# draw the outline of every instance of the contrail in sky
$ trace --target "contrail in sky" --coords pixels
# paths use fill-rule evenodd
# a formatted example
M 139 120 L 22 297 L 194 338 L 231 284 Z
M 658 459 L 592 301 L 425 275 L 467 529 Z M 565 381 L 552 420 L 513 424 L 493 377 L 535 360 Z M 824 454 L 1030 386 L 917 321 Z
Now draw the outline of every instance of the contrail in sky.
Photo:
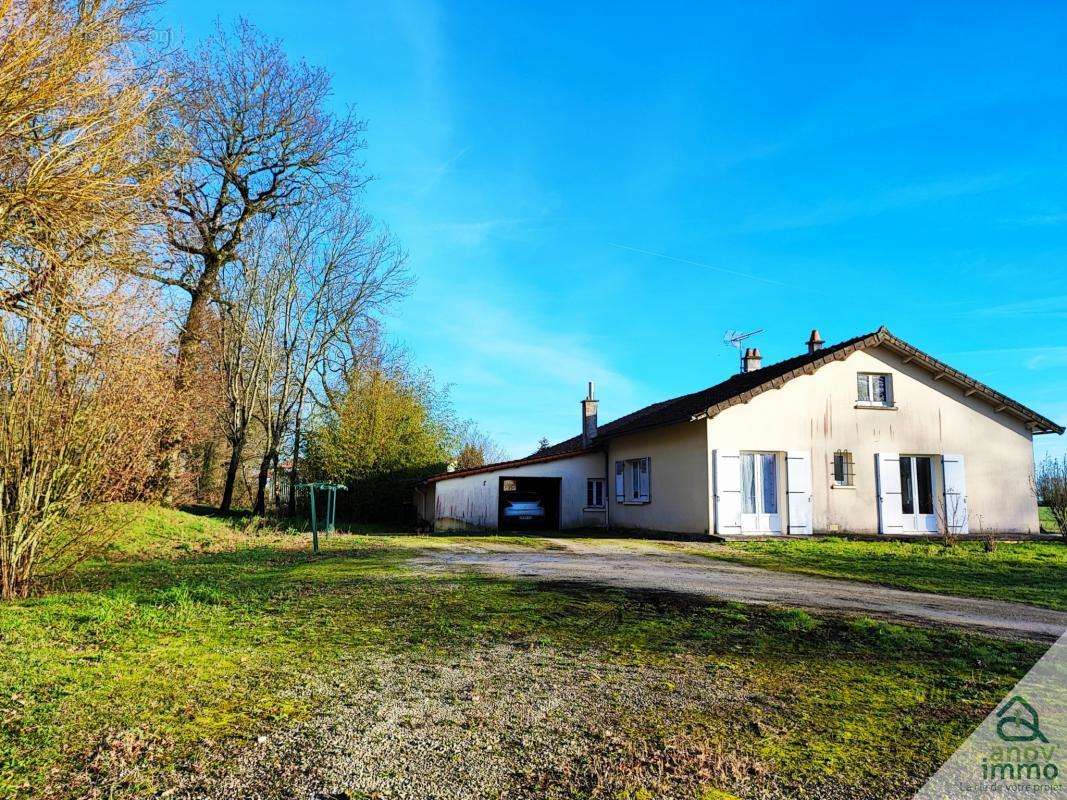
M 621 244 L 608 242 L 613 247 L 681 263 L 696 266 L 715 271 L 783 287 L 793 289 L 801 288 L 783 282 L 768 278 L 692 260 Z

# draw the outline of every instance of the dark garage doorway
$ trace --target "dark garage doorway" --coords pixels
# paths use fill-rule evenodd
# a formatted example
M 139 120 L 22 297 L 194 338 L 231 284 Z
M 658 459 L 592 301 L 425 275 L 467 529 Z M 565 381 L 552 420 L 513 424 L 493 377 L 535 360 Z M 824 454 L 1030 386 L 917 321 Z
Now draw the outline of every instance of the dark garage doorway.
M 560 515 L 561 477 L 500 477 L 499 482 L 498 525 L 499 530 L 515 530 L 558 531 L 560 527 Z

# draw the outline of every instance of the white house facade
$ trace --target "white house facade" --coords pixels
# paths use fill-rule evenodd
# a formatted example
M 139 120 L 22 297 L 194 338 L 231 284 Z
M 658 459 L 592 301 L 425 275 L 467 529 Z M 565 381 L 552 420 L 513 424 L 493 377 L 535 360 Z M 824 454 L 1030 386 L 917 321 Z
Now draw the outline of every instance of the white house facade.
M 592 388 L 582 404 L 583 433 L 524 459 L 436 476 L 419 487 L 415 497 L 420 517 L 436 530 L 493 530 L 610 528 L 724 536 L 804 536 L 814 532 L 901 535 L 996 532 L 1033 533 L 1040 531 L 1033 488 L 1033 435 L 1063 432 L 1063 427 L 928 355 L 882 329 L 826 348 L 814 330 L 802 355 L 764 367 L 758 351 L 747 350 L 742 372 L 715 386 L 650 406 L 600 427 Z

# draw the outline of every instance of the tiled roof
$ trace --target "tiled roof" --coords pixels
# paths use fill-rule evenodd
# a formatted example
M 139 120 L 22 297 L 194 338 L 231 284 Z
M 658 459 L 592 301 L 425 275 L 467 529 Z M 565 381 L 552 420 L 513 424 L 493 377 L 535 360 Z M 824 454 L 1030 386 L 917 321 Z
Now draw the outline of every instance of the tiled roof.
M 947 382 L 964 388 L 968 394 L 978 394 L 991 403 L 996 411 L 1007 412 L 1025 421 L 1034 433 L 1064 433 L 1064 427 L 922 352 L 892 334 L 883 326 L 878 330 L 747 372 L 736 374 L 716 385 L 685 395 L 653 404 L 600 426 L 593 447 L 583 448 L 580 435 L 552 445 L 525 458 L 465 471 L 435 476 L 432 481 L 565 457 L 597 449 L 597 445 L 608 439 L 645 430 L 716 415 L 730 406 L 746 402 L 766 390 L 778 388 L 799 375 L 812 373 L 827 362 L 846 359 L 853 352 L 877 346 L 884 346 L 900 355 L 908 362 L 914 361 Z
M 729 401 L 772 381 L 861 342 L 873 334 L 866 334 L 814 352 L 798 356 L 745 373 L 739 373 L 718 384 L 692 393 L 653 404 L 600 426 L 597 438 L 602 439 L 693 419 L 706 414 L 710 407 Z M 535 455 L 556 454 L 570 452 L 581 446 L 581 436 L 576 436 L 540 451 Z

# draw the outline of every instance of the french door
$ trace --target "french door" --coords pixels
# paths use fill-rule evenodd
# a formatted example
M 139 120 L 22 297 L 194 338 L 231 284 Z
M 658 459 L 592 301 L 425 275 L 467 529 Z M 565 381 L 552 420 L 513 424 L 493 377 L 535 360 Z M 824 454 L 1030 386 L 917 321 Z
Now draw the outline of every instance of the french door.
M 934 505 L 933 461 L 930 456 L 909 456 L 901 455 L 899 461 L 901 492 L 901 515 L 904 532 L 936 532 L 938 528 Z
M 781 533 L 781 517 L 779 509 L 778 484 L 778 461 L 776 452 L 741 452 L 741 483 L 742 505 L 741 524 L 743 533 Z

